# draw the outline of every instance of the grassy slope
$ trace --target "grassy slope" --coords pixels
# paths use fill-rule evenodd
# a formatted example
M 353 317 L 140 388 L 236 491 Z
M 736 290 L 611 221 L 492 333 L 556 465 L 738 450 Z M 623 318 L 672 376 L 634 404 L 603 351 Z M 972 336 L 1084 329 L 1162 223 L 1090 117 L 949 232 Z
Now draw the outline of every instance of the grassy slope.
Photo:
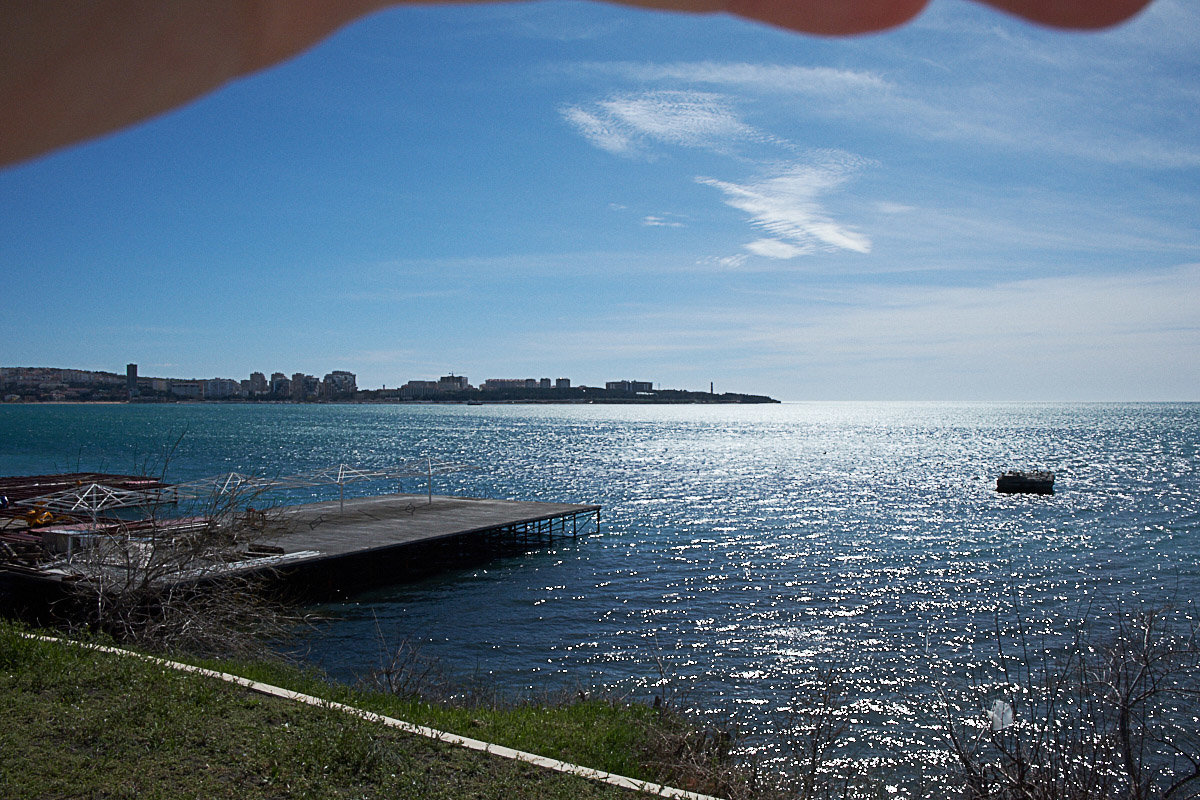
M 659 734 L 680 733 L 684 730 L 682 719 L 660 716 L 648 705 L 630 705 L 599 699 L 579 700 L 565 704 L 532 704 L 495 708 L 446 706 L 397 697 L 389 694 L 359 690 L 327 681 L 321 674 L 278 663 L 199 662 L 204 667 L 232 672 L 245 677 L 445 731 L 637 779 L 659 781 L 662 777 L 646 770 L 640 757 L 647 744 L 645 735 L 653 728 Z
M 387 730 L 340 713 L 260 696 L 238 688 L 127 658 L 93 653 L 80 648 L 26 640 L 7 622 L 0 627 L 0 798 L 102 797 L 107 798 L 318 798 L 384 797 L 391 798 L 634 798 L 633 793 Z M 613 725 L 605 704 L 593 702 L 570 714 L 571 723 L 551 723 L 552 712 L 525 709 L 508 722 L 475 712 L 454 723 L 475 738 L 491 739 L 488 733 L 508 732 L 509 743 L 561 758 L 589 749 L 609 754 L 608 763 L 636 762 L 631 720 Z M 288 680 L 297 689 L 313 691 L 321 682 L 297 672 L 265 668 Z M 398 709 L 378 695 L 365 704 L 399 717 Z M 341 699 L 357 701 L 346 689 L 325 686 L 323 693 L 342 693 Z M 613 740 L 605 730 L 625 730 Z M 610 768 L 593 760 L 588 766 Z

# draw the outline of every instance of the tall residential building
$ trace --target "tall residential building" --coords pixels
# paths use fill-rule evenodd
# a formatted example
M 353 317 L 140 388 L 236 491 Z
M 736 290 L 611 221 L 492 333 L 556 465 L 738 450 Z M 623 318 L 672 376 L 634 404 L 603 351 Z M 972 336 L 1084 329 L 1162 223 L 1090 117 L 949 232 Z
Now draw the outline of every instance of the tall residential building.
M 324 395 L 329 399 L 352 399 L 357 390 L 355 374 L 345 371 L 333 371 L 325 376 L 323 380 L 323 387 Z
M 320 380 L 311 375 L 307 375 L 302 373 L 294 373 L 291 379 L 291 398 L 296 401 L 304 401 L 319 397 L 321 384 Z
M 258 396 L 267 394 L 269 390 L 269 384 L 263 372 L 252 372 L 250 375 L 248 390 L 251 396 Z
M 204 381 L 184 380 L 168 379 L 168 389 L 171 395 L 185 398 L 199 400 L 204 399 Z
M 555 389 L 571 389 L 571 380 L 568 378 L 557 378 L 555 382 Z
M 439 377 L 438 384 L 439 391 L 464 391 L 471 388 L 469 384 L 466 376 L 456 376 L 452 374 L 451 375 Z
M 606 390 L 610 391 L 626 393 L 649 392 L 653 391 L 653 386 L 652 382 L 623 380 L 619 381 L 606 382 L 605 386 Z
M 241 386 L 239 382 L 231 379 L 220 378 L 211 379 L 200 381 L 203 387 L 203 397 L 206 399 L 226 399 L 240 396 L 241 392 Z
M 438 381 L 410 380 L 400 387 L 400 395 L 402 399 L 414 399 L 425 398 L 438 392 Z
M 507 389 L 520 389 L 531 388 L 536 385 L 533 379 L 486 379 L 479 388 L 488 390 Z

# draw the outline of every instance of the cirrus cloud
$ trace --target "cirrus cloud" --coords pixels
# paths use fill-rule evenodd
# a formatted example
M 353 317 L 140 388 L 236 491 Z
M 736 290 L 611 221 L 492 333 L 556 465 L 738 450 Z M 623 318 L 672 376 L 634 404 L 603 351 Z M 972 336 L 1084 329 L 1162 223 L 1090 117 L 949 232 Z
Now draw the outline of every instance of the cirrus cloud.
M 704 177 L 696 178 L 699 183 L 716 188 L 724 194 L 726 204 L 749 215 L 751 224 L 769 235 L 745 245 L 748 251 L 767 258 L 788 259 L 819 251 L 848 250 L 865 254 L 870 253 L 872 244 L 869 237 L 832 219 L 818 201 L 821 195 L 839 188 L 856 168 L 867 162 L 849 154 L 830 153 L 813 163 L 791 165 L 774 175 L 753 182 L 741 184 Z
M 700 61 L 667 63 L 627 62 L 593 63 L 576 65 L 576 69 L 593 74 L 609 75 L 644 83 L 703 84 L 735 90 L 775 95 L 788 94 L 843 98 L 847 96 L 885 92 L 894 89 L 893 83 L 871 71 L 840 69 L 831 67 L 731 62 Z
M 723 152 L 734 142 L 741 140 L 760 140 L 764 137 L 752 127 L 741 121 L 726 97 L 715 93 L 688 91 L 663 90 L 658 91 L 618 94 L 588 105 L 570 105 L 560 109 L 561 115 L 595 146 L 617 155 L 631 155 L 645 152 L 647 143 L 655 143 L 700 148 Z

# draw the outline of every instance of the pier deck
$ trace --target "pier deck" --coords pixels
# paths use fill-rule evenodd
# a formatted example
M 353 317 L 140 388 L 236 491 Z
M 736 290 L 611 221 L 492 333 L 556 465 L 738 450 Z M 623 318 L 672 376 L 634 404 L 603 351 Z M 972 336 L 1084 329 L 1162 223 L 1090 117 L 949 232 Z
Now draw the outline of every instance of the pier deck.
M 284 532 L 266 536 L 261 542 L 284 550 L 280 559 L 264 558 L 262 566 L 295 576 L 317 577 L 338 588 L 350 588 L 349 584 L 379 583 L 406 573 L 456 566 L 478 556 L 526 549 L 566 537 L 574 537 L 599 521 L 600 505 L 439 496 L 393 494 L 285 507 L 277 510 Z M 254 560 L 241 563 L 242 569 L 254 570 Z
M 599 525 L 600 505 L 458 497 L 418 494 L 393 494 L 278 507 L 268 512 L 246 512 L 245 521 L 252 529 L 261 521 L 261 534 L 207 561 L 192 562 L 155 579 L 183 585 L 226 575 L 264 573 L 306 595 L 340 594 L 444 570 L 465 567 L 499 555 L 514 554 L 593 530 Z M 117 533 L 118 557 L 90 556 L 85 544 L 91 531 L 80 541 L 74 561 L 69 551 L 32 564 L 0 563 L 0 577 L 36 586 L 94 581 L 99 575 L 126 580 L 140 568 L 129 569 L 145 548 L 143 536 L 136 532 L 126 540 Z M 43 530 L 42 536 L 80 535 L 79 525 L 59 525 Z M 154 529 L 162 533 L 179 529 L 179 520 L 159 519 Z M 24 535 L 40 553 L 36 531 L 9 533 L 8 538 Z M 171 551 L 163 551 L 167 557 L 154 563 L 171 564 Z
M 400 547 L 469 535 L 506 535 L 520 538 L 572 536 L 578 532 L 578 519 L 598 516 L 601 506 L 591 505 L 441 496 L 433 496 L 432 503 L 426 495 L 394 494 L 301 505 L 281 508 L 281 519 L 288 532 L 263 540 L 289 551 L 318 550 L 324 559 L 370 551 Z

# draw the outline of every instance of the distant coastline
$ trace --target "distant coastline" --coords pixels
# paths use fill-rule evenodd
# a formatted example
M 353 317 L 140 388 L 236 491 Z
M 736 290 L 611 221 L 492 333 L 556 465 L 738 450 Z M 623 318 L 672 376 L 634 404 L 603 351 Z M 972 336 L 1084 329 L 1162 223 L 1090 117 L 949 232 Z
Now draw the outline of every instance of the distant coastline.
M 388 398 L 384 399 L 358 398 L 353 402 L 366 403 L 439 404 L 497 405 L 514 404 L 759 404 L 769 404 L 782 402 L 769 396 L 737 393 L 724 393 L 718 394 L 680 390 L 660 390 L 632 395 L 611 393 L 607 390 L 588 387 L 579 387 L 563 391 L 573 394 L 578 392 L 578 396 L 552 397 L 514 392 L 480 390 L 462 393 L 469 396 L 460 398 L 414 399 Z M 364 391 L 359 394 L 369 395 L 375 392 Z
M 775 403 L 781 402 L 768 396 L 739 393 L 717 393 L 667 389 L 632 392 L 586 386 L 538 389 L 518 388 L 491 389 L 482 388 L 440 393 L 420 398 L 403 398 L 401 390 L 359 390 L 355 402 L 402 403 L 503 404 L 706 404 Z
M 236 382 L 231 379 L 200 380 L 152 378 L 136 375 L 136 365 L 130 365 L 127 374 L 97 371 L 40 367 L 0 367 L 0 400 L 7 404 L 118 403 L 188 403 L 369 404 L 449 404 L 466 405 L 547 404 L 771 404 L 781 402 L 771 397 L 751 393 L 655 389 L 650 382 L 614 381 L 602 388 L 583 385 L 572 386 L 569 380 L 490 380 L 475 388 L 460 376 L 448 376 L 435 381 L 411 381 L 397 388 L 359 389 L 351 372 L 333 372 L 323 380 L 297 374 L 289 380 L 277 373 L 268 384 L 261 373 L 253 373 L 250 381 Z M 261 390 L 255 388 L 257 378 L 263 384 Z M 305 389 L 294 392 L 288 384 Z M 283 392 L 275 379 L 283 379 Z

